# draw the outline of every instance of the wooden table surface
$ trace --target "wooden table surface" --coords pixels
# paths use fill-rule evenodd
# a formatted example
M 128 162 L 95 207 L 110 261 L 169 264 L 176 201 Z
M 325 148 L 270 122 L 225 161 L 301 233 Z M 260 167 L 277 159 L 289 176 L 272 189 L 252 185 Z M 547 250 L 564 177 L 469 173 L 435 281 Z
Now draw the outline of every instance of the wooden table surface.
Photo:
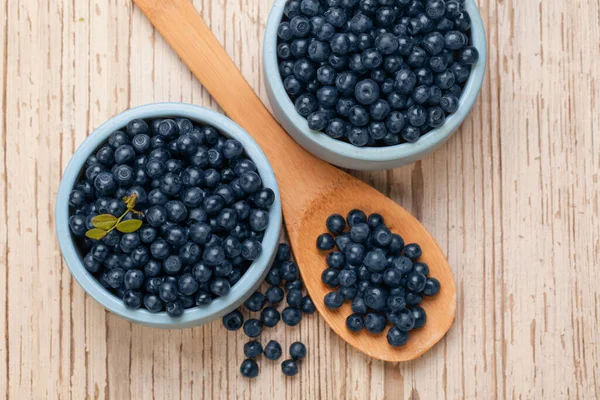
M 133 325 L 105 311 L 82 291 L 62 261 L 54 228 L 54 204 L 61 174 L 75 149 L 94 128 L 111 116 L 132 106 L 158 101 L 182 101 L 218 108 L 138 9 L 128 0 L 4 0 L 0 6 L 0 327 L 0 398 L 21 399 L 70 398 L 205 399 L 222 398 L 257 399 L 353 399 L 455 399 L 460 398 L 585 399 L 600 398 L 600 212 L 600 135 L 600 6 L 598 1 L 479 0 L 489 44 L 488 67 L 482 93 L 471 114 L 454 137 L 436 153 L 412 165 L 392 171 L 357 174 L 414 213 L 434 235 L 447 254 L 456 279 L 458 299 L 457 319 L 446 337 L 419 360 L 401 364 L 388 364 L 362 356 L 335 336 L 318 315 L 304 320 L 299 327 L 284 329 L 283 323 L 263 339 L 276 338 L 286 345 L 300 339 L 308 345 L 309 355 L 296 379 L 284 379 L 277 363 L 260 361 L 261 375 L 251 382 L 240 377 L 238 369 L 242 359 L 243 334 L 226 332 L 220 322 L 184 331 L 161 331 Z M 272 0 L 195 0 L 195 4 L 254 89 L 267 101 L 261 74 L 262 37 Z

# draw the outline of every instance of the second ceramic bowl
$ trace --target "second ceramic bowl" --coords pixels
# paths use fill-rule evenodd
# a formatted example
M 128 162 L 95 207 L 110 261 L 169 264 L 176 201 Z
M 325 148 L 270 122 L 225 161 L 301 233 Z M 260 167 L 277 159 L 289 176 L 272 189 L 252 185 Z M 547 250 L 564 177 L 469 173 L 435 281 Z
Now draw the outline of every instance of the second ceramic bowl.
M 200 325 L 216 319 L 240 306 L 260 285 L 267 273 L 276 254 L 282 223 L 280 196 L 274 173 L 265 155 L 255 141 L 238 125 L 226 117 L 214 111 L 194 105 L 181 103 L 156 103 L 130 109 L 115 116 L 99 127 L 82 143 L 72 157 L 63 175 L 59 188 L 56 205 L 56 226 L 61 252 L 72 274 L 86 292 L 98 302 L 110 311 L 132 322 L 159 328 L 184 328 Z M 241 142 L 248 156 L 256 165 L 265 187 L 271 188 L 275 193 L 275 200 L 269 212 L 269 223 L 262 241 L 262 254 L 254 261 L 246 272 L 227 295 L 216 299 L 207 307 L 195 307 L 187 309 L 180 318 L 171 318 L 165 312 L 151 313 L 144 309 L 131 310 L 126 308 L 120 299 L 103 288 L 94 276 L 85 269 L 80 252 L 75 245 L 69 226 L 69 196 L 79 177 L 87 159 L 106 141 L 112 132 L 122 129 L 133 119 L 171 118 L 172 117 L 184 117 L 201 124 L 211 125 L 216 128 L 224 135 Z
M 473 0 L 465 0 L 464 7 L 472 19 L 471 34 L 472 45 L 477 48 L 480 56 L 478 63 L 473 66 L 471 74 L 463 90 L 458 111 L 447 118 L 443 126 L 428 133 L 414 143 L 406 143 L 385 147 L 359 147 L 331 138 L 325 134 L 310 129 L 305 118 L 299 115 L 284 88 L 279 72 L 277 56 L 277 30 L 282 18 L 286 0 L 276 0 L 270 14 L 265 33 L 263 53 L 265 83 L 268 97 L 276 119 L 295 140 L 308 151 L 329 163 L 345 168 L 359 170 L 378 170 L 395 168 L 412 163 L 426 156 L 444 144 L 463 122 L 473 106 L 482 86 L 486 64 L 487 51 L 484 27 L 478 8 Z

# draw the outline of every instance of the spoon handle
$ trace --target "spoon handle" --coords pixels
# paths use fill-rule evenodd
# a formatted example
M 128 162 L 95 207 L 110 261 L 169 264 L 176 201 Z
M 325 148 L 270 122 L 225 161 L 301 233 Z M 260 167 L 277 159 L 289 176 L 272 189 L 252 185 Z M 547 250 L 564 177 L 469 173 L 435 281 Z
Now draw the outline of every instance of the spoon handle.
M 147 17 L 225 112 L 231 118 L 254 137 L 267 156 L 274 170 L 281 189 L 282 202 L 288 226 L 293 223 L 293 212 L 305 208 L 312 198 L 311 194 L 331 186 L 333 180 L 347 174 L 308 153 L 291 138 L 275 120 L 254 92 L 192 4 L 190 0 L 134 0 Z M 303 188 L 311 188 L 303 193 Z

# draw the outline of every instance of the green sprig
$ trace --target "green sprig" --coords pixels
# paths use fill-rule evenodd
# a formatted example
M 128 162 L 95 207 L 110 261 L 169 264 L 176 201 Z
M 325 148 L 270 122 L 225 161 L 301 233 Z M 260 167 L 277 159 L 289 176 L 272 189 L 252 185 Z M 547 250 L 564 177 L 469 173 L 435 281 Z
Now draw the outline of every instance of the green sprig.
M 123 233 L 131 233 L 137 231 L 142 225 L 142 221 L 137 219 L 132 219 L 123 221 L 123 218 L 129 213 L 138 214 L 143 216 L 143 213 L 134 209 L 138 195 L 134 193 L 123 198 L 127 208 L 125 212 L 118 218 L 110 214 L 102 214 L 93 218 L 91 222 L 94 227 L 86 232 L 86 236 L 91 239 L 99 240 L 106 236 L 111 231 L 115 229 Z

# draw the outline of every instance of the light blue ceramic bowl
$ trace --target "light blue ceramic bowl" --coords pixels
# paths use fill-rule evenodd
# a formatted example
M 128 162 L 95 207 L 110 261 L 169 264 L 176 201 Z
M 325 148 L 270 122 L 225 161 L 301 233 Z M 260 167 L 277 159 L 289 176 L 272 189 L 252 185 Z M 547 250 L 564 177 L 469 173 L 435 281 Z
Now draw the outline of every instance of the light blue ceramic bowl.
M 428 155 L 446 142 L 462 123 L 470 111 L 480 91 L 483 81 L 487 57 L 485 31 L 479 11 L 473 0 L 465 0 L 465 8 L 472 20 L 471 34 L 472 45 L 478 49 L 480 56 L 478 63 L 473 66 L 472 72 L 461 97 L 459 110 L 448 118 L 443 126 L 428 133 L 414 143 L 407 143 L 386 147 L 366 147 L 360 148 L 344 142 L 330 138 L 326 134 L 309 129 L 306 119 L 299 115 L 284 88 L 279 72 L 276 52 L 277 42 L 277 29 L 282 17 L 286 0 L 276 0 L 270 14 L 265 32 L 263 54 L 265 83 L 268 97 L 276 119 L 295 140 L 308 151 L 329 163 L 345 168 L 359 170 L 379 170 L 395 168 L 412 163 Z
M 181 103 L 156 103 L 142 106 L 125 111 L 112 118 L 98 128 L 80 145 L 67 166 L 60 184 L 56 206 L 56 226 L 60 247 L 64 258 L 74 277 L 88 294 L 108 310 L 132 322 L 159 328 L 185 328 L 200 325 L 214 320 L 237 308 L 253 293 L 263 280 L 276 254 L 282 223 L 280 196 L 277 183 L 272 169 L 265 155 L 255 141 L 238 125 L 226 117 L 214 111 L 194 105 Z M 91 274 L 83 267 L 82 258 L 74 244 L 68 224 L 69 212 L 68 199 L 87 158 L 115 131 L 124 128 L 130 120 L 138 118 L 146 119 L 174 117 L 185 117 L 196 122 L 215 126 L 223 135 L 236 139 L 242 143 L 248 155 L 255 163 L 265 186 L 271 188 L 275 193 L 275 201 L 269 213 L 270 221 L 262 242 L 263 251 L 260 257 L 252 263 L 249 269 L 233 287 L 228 295 L 214 300 L 208 307 L 197 307 L 185 310 L 183 316 L 175 319 L 170 317 L 164 312 L 153 314 L 143 309 L 130 310 L 125 307 L 120 299 L 105 290 Z

